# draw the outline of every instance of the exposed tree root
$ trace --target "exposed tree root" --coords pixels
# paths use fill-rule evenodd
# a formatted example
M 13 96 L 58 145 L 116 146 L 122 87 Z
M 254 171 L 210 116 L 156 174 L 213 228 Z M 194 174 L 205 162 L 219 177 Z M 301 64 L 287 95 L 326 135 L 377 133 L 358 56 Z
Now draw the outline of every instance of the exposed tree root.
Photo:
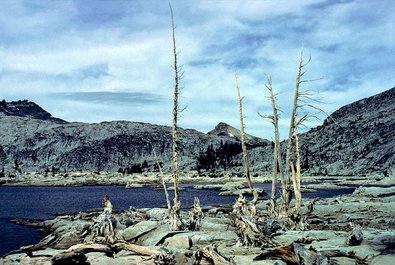
M 233 265 L 235 264 L 233 260 L 231 258 L 227 258 L 220 254 L 215 246 L 211 247 L 210 247 L 199 249 L 195 254 L 195 261 L 194 265 L 212 264 L 213 265 Z

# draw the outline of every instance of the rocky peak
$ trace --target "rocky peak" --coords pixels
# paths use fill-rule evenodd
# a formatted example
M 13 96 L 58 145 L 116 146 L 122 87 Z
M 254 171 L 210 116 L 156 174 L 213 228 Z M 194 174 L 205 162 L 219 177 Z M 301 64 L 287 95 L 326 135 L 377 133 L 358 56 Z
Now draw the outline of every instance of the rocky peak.
M 213 135 L 223 137 L 231 137 L 236 139 L 240 141 L 241 137 L 241 131 L 232 126 L 226 123 L 222 122 L 221 122 L 216 125 L 214 130 L 208 132 L 207 134 L 209 135 Z M 245 135 L 245 136 L 247 144 L 254 147 L 257 146 L 265 146 L 271 143 L 267 140 L 262 139 L 248 134 Z
M 224 136 L 228 136 L 233 137 L 240 138 L 240 131 L 237 129 L 226 123 L 222 122 L 221 122 L 216 125 L 214 130 L 208 132 L 207 134 L 211 135 Z
M 52 117 L 52 115 L 43 109 L 35 103 L 27 100 L 21 100 L 9 102 L 2 100 L 0 103 L 0 113 L 6 116 L 12 116 L 25 117 L 42 120 L 49 120 L 58 123 L 66 123 L 66 121 L 56 118 Z

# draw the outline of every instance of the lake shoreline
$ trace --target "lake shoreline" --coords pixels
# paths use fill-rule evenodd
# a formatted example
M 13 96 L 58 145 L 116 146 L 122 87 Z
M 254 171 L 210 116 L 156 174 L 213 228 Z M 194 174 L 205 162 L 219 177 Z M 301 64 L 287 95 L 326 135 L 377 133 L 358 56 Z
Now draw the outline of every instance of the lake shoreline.
M 47 187 L 51 186 L 56 187 L 70 186 L 74 187 L 81 186 L 124 186 L 132 188 L 137 187 L 153 187 L 162 188 L 162 179 L 158 172 L 150 172 L 130 174 L 107 172 L 96 173 L 92 172 L 77 171 L 73 172 L 44 175 L 36 172 L 30 172 L 18 175 L 17 177 L 6 177 L 0 178 L 0 186 L 43 186 Z M 368 185 L 384 187 L 395 185 L 395 181 L 393 177 L 384 176 L 381 172 L 378 172 L 367 175 L 340 176 L 326 175 L 303 175 L 302 180 L 302 187 L 307 185 L 304 183 L 322 185 L 323 188 L 332 188 L 336 189 L 342 186 L 353 185 L 353 186 L 364 185 Z M 222 172 L 215 175 L 211 173 L 203 174 L 199 174 L 193 171 L 180 172 L 180 185 L 191 185 L 202 186 L 203 190 L 205 183 L 210 189 L 210 185 L 220 185 L 230 182 L 236 182 L 241 183 L 245 182 L 244 174 L 226 174 Z M 253 183 L 271 183 L 272 177 L 269 173 L 257 175 L 252 177 Z M 172 188 L 172 176 L 169 174 L 165 174 L 165 181 L 168 187 Z
M 395 186 L 387 185 L 395 180 L 393 175 L 388 179 L 379 179 L 357 188 L 352 194 L 337 196 L 330 198 L 304 198 L 301 212 L 305 212 L 309 204 L 314 201 L 313 213 L 308 216 L 305 229 L 289 229 L 273 237 L 277 247 L 286 246 L 290 244 L 301 246 L 307 251 L 311 249 L 340 264 L 354 264 L 356 258 L 368 260 L 368 264 L 391 264 L 386 262 L 395 260 L 395 252 L 391 246 L 395 240 Z M 112 213 L 116 226 L 118 239 L 128 246 L 142 246 L 153 252 L 165 249 L 174 256 L 179 264 L 193 264 L 196 252 L 206 249 L 215 242 L 218 252 L 230 262 L 224 264 L 286 264 L 284 259 L 275 259 L 268 257 L 263 261 L 256 261 L 257 257 L 262 256 L 264 249 L 253 247 L 241 247 L 237 246 L 238 237 L 233 230 L 230 218 L 231 207 L 202 205 L 204 216 L 201 231 L 182 231 L 169 234 L 165 208 L 139 208 L 120 211 Z M 43 262 L 39 264 L 51 264 L 51 259 L 67 252 L 68 248 L 82 244 L 98 247 L 106 247 L 107 251 L 113 252 L 114 257 L 110 258 L 102 251 L 89 251 L 84 254 L 86 260 L 92 264 L 104 263 L 109 264 L 128 264 L 132 263 L 147 264 L 154 264 L 154 259 L 129 250 L 119 250 L 119 244 L 100 244 L 92 245 L 84 232 L 101 213 L 103 209 L 69 213 L 45 220 L 35 225 L 41 225 L 50 233 L 42 241 L 51 242 L 45 247 L 34 250 L 31 257 L 27 256 L 22 249 L 0 259 L 5 264 L 12 264 L 22 262 Z M 355 226 L 361 226 L 364 239 L 359 245 L 346 245 L 347 238 Z M 258 214 L 264 221 L 269 205 L 268 200 L 262 200 L 257 205 Z M 321 187 L 327 186 L 328 190 L 336 188 L 332 183 L 320 183 Z M 182 215 L 184 219 L 188 219 L 188 211 L 184 209 Z M 356 185 L 362 180 L 354 179 L 351 183 Z M 337 184 L 345 184 L 340 179 Z M 347 253 L 356 253 L 352 257 Z M 158 241 L 152 242 L 153 237 Z M 371 186 L 378 182 L 378 186 Z M 275 249 L 274 246 L 267 249 Z

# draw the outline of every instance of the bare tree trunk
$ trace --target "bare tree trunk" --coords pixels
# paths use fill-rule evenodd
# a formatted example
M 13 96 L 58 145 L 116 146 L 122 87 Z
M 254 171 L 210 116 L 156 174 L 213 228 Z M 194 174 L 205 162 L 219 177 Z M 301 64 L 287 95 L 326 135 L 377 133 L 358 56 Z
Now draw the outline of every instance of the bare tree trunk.
M 299 87 L 301 83 L 301 79 L 304 73 L 302 70 L 304 66 L 303 61 L 303 52 L 302 50 L 299 63 L 298 72 L 296 79 L 294 99 L 293 102 L 293 106 L 290 124 L 288 141 L 286 155 L 286 168 L 285 166 L 286 174 L 286 185 L 285 190 L 283 189 L 283 198 L 285 205 L 286 210 L 288 213 L 290 200 L 291 191 L 290 186 L 291 172 L 291 159 L 293 147 L 292 143 L 298 121 L 297 120 L 297 112 L 299 96 Z
M 176 47 L 175 29 L 173 13 L 171 6 L 170 7 L 172 23 L 172 36 L 173 44 L 174 66 L 173 64 L 174 72 L 174 81 L 173 114 L 172 140 L 172 155 L 173 171 L 174 193 L 174 204 L 172 209 L 173 213 L 171 216 L 174 218 L 179 219 L 180 212 L 181 206 L 180 200 L 179 181 L 179 176 L 178 153 L 178 128 L 177 124 L 178 118 L 178 106 L 179 84 L 179 69 L 177 63 L 177 55 L 178 55 Z M 172 224 L 172 230 L 178 230 L 176 226 Z M 177 224 L 179 220 L 174 220 L 173 224 Z
M 247 183 L 254 197 L 252 202 L 254 207 L 256 203 L 258 198 L 258 194 L 254 188 L 251 180 L 250 173 L 249 162 L 247 154 L 247 150 L 245 140 L 245 135 L 243 117 L 243 109 L 242 102 L 243 98 L 241 97 L 240 90 L 237 77 L 237 75 L 235 72 L 235 80 L 238 96 L 239 109 L 240 119 L 240 123 L 241 141 L 243 156 L 243 161 L 244 161 L 246 177 Z
M 296 171 L 295 172 L 295 179 L 296 185 L 294 185 L 295 201 L 295 210 L 298 212 L 301 206 L 302 197 L 301 192 L 301 177 L 300 158 L 300 152 L 299 141 L 298 130 L 296 127 L 295 134 L 295 151 L 296 163 L 295 167 Z
M 171 211 L 171 203 L 169 197 L 165 180 L 165 177 L 161 166 L 157 155 L 154 147 L 151 144 L 153 152 L 155 157 L 158 168 L 161 176 L 162 184 L 164 190 L 167 206 L 168 210 Z
M 277 187 L 277 177 L 279 172 L 282 183 L 282 186 L 285 187 L 286 185 L 286 181 L 284 177 L 283 170 L 283 166 L 281 154 L 280 138 L 278 124 L 278 111 L 276 101 L 276 95 L 273 90 L 272 81 L 271 77 L 269 75 L 266 87 L 268 88 L 270 95 L 271 102 L 272 106 L 273 116 L 271 116 L 274 127 L 275 132 L 274 139 L 274 158 L 272 188 L 271 195 L 272 209 L 273 213 L 276 206 L 275 203 L 275 195 Z M 283 191 L 284 193 L 284 188 Z

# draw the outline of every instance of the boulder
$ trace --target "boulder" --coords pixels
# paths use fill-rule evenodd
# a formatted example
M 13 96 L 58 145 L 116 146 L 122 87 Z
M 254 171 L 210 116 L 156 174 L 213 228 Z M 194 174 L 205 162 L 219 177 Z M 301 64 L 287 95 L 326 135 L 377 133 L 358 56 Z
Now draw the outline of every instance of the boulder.
M 395 255 L 380 255 L 376 257 L 371 261 L 371 264 L 373 265 L 378 265 L 391 264 L 395 264 Z
M 73 232 L 68 232 L 66 233 L 60 237 L 59 241 L 57 242 L 55 247 L 58 248 L 62 249 L 66 249 L 72 246 L 81 242 L 81 238 L 80 237 L 77 233 Z
M 229 230 L 227 231 L 214 231 L 210 232 L 206 231 L 192 232 L 188 233 L 188 234 L 191 238 L 193 246 L 197 245 L 204 246 L 212 244 L 216 242 L 225 241 L 231 241 L 236 243 L 236 242 L 238 238 L 235 232 Z
M 149 232 L 141 237 L 139 240 L 143 246 L 157 246 L 163 243 L 164 243 L 165 239 L 173 236 L 177 234 L 187 233 L 184 231 L 169 231 L 169 226 L 168 224 L 164 224 L 159 227 L 159 228 L 154 230 L 154 231 Z
M 144 221 L 140 222 L 123 230 L 123 236 L 124 240 L 129 241 L 135 239 L 144 234 L 149 232 L 158 227 L 158 222 L 156 221 Z
M 160 208 L 155 208 L 148 210 L 146 213 L 147 218 L 150 219 L 159 220 L 163 220 L 168 213 L 168 209 Z
M 192 244 L 191 240 L 189 236 L 184 234 L 180 234 L 182 235 L 176 235 L 172 237 L 168 238 L 165 239 L 165 241 L 164 245 L 171 248 L 186 249 L 187 249 L 191 248 Z

